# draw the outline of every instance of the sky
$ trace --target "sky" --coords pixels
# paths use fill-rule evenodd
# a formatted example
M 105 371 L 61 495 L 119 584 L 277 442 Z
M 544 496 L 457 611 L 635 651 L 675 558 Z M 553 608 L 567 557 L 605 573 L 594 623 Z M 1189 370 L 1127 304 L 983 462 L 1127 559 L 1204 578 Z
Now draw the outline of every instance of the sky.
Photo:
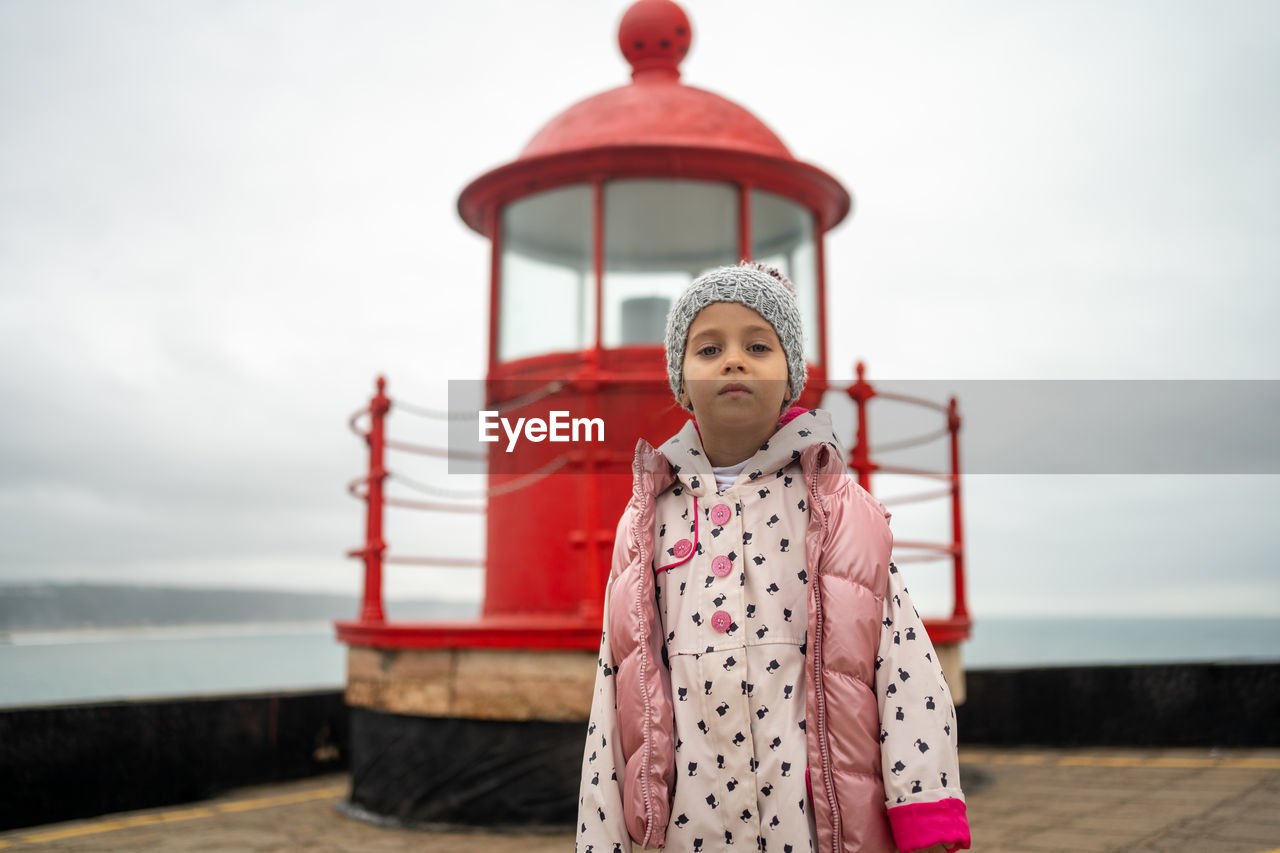
M 314 2 L 0 1 L 0 581 L 137 582 L 359 592 L 361 567 L 343 554 L 362 540 L 362 507 L 344 488 L 364 467 L 364 445 L 346 426 L 382 372 L 397 400 L 443 409 L 449 380 L 483 377 L 487 330 L 489 245 L 456 217 L 457 193 L 476 176 L 510 161 L 545 122 L 576 101 L 629 80 L 615 40 L 625 2 Z M 684 0 L 694 32 L 682 79 L 749 107 L 801 158 L 835 175 L 855 195 L 855 212 L 826 237 L 833 379 L 849 379 L 859 358 L 873 380 L 929 381 L 943 396 L 995 380 L 1191 380 L 1188 410 L 1219 380 L 1280 380 L 1280 96 L 1280 8 L 1271 2 L 864 2 Z M 973 615 L 1131 614 L 1280 615 L 1280 548 L 1271 532 L 1280 497 L 1274 455 L 1258 467 L 1157 474 L 1121 463 L 1102 473 L 972 473 L 964 481 L 969 594 Z M 391 514 L 387 541 L 400 553 L 481 554 L 482 519 Z M 475 597 L 481 587 L 477 570 L 388 569 L 388 596 Z M 1244 448 L 1266 447 L 1275 430 L 1274 391 L 1254 382 L 1270 406 L 1212 406 L 1207 442 L 1215 419 L 1248 432 Z M 899 539 L 944 538 L 944 513 L 902 505 L 892 521 Z M 909 577 L 926 614 L 950 608 L 945 568 L 918 566 Z M 439 441 L 432 423 L 397 415 L 391 429 L 406 440 Z M 1130 431 L 1129 441 L 1192 433 L 1177 419 Z M 1142 424 L 1143 402 L 1119 400 L 1110 411 L 1117 424 Z M 967 421 L 976 448 L 1000 429 L 990 416 Z M 449 487 L 448 475 L 404 463 L 405 473 Z M 886 478 L 876 488 L 887 499 L 913 488 Z M 1076 423 L 1065 416 L 1056 427 L 1069 444 Z M 828 405 L 847 424 L 848 405 L 837 396 Z

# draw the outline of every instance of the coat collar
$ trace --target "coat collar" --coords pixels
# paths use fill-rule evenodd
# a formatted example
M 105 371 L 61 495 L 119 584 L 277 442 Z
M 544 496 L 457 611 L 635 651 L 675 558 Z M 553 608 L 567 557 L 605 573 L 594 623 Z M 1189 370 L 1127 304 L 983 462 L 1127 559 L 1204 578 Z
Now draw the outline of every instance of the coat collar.
M 816 471 L 821 476 L 820 491 L 827 492 L 834 488 L 830 475 L 845 473 L 844 454 L 832 428 L 830 413 L 823 410 L 809 410 L 783 424 L 747 462 L 735 485 L 772 475 L 793 462 L 800 461 L 807 479 Z M 695 424 L 692 420 L 657 449 L 642 439 L 637 443 L 634 469 L 636 494 L 646 493 L 651 496 L 661 493 L 677 479 L 700 499 L 715 493 L 715 479 Z

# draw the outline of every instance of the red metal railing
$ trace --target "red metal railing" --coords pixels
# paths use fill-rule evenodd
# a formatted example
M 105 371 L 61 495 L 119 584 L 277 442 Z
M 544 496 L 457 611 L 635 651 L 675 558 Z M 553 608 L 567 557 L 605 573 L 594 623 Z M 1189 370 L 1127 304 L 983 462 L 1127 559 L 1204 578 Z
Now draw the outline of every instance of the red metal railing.
M 481 514 L 485 507 L 450 501 L 425 501 L 385 495 L 385 482 L 391 476 L 384 462 L 386 449 L 444 458 L 448 456 L 448 449 L 386 439 L 385 431 L 386 416 L 392 411 L 393 401 L 386 394 L 386 377 L 378 376 L 376 390 L 368 405 L 353 413 L 349 420 L 350 429 L 365 440 L 369 448 L 369 471 L 348 484 L 348 492 L 366 502 L 365 545 L 348 552 L 348 556 L 362 558 L 365 568 L 363 592 L 359 618 L 362 623 L 385 623 L 382 576 L 383 564 L 389 563 L 439 567 L 483 567 L 483 561 L 477 558 L 388 555 L 383 537 L 384 508 L 389 506 L 428 511 Z M 358 421 L 366 415 L 370 418 L 368 432 L 361 430 Z M 413 487 L 415 483 L 402 475 L 395 478 Z
M 484 560 L 472 557 L 449 557 L 389 554 L 383 536 L 385 507 L 397 507 L 423 511 L 474 514 L 485 514 L 485 504 L 463 502 L 469 498 L 482 499 L 515 491 L 534 484 L 563 467 L 569 459 L 563 456 L 532 472 L 497 486 L 474 493 L 462 493 L 420 483 L 401 473 L 391 471 L 385 464 L 385 452 L 391 450 L 424 456 L 484 461 L 488 458 L 483 454 L 390 439 L 386 437 L 386 418 L 394 410 L 439 419 L 452 419 L 455 415 L 398 402 L 387 396 L 385 376 L 377 376 L 375 393 L 368 404 L 351 415 L 347 423 L 354 433 L 364 439 L 369 448 L 369 472 L 351 481 L 347 488 L 349 493 L 366 502 L 365 545 L 348 552 L 348 556 L 362 558 L 365 570 L 359 624 L 369 627 L 386 624 L 382 578 L 384 564 L 395 564 L 447 568 L 484 568 Z M 565 382 L 551 382 L 531 394 L 496 406 L 500 409 L 519 407 L 563 390 Z M 421 500 L 388 495 L 384 487 L 389 479 L 407 487 L 440 497 L 436 500 Z M 362 430 L 359 422 L 367 416 L 369 420 L 368 430 Z M 339 623 L 342 634 L 353 623 Z M 500 630 L 491 624 L 485 630 Z
M 950 543 L 895 539 L 895 563 L 936 561 L 950 557 L 952 561 L 953 606 L 949 618 L 924 618 L 926 628 L 934 644 L 957 643 L 969 637 L 972 625 L 967 606 L 959 449 L 959 432 L 961 424 L 956 397 L 952 396 L 945 406 L 926 399 L 907 395 L 877 391 L 865 378 L 865 365 L 860 360 L 856 365 L 856 381 L 846 389 L 857 407 L 857 426 L 850 464 L 863 488 L 871 492 L 871 476 L 874 471 L 939 480 L 946 483 L 945 488 L 899 496 L 881 502 L 888 506 L 946 498 L 950 499 L 952 538 Z M 943 438 L 948 438 L 950 471 L 936 471 L 899 465 L 883 464 L 872 461 L 867 415 L 868 403 L 877 398 L 931 409 L 945 416 L 945 425 L 936 431 L 877 446 L 876 451 L 880 453 L 924 445 Z M 921 552 L 898 555 L 899 549 Z
M 371 418 L 370 432 L 365 437 L 370 449 L 369 474 L 348 485 L 352 493 L 361 481 L 366 485 L 366 542 L 364 548 L 349 552 L 349 556 L 360 556 L 363 560 L 365 569 L 364 588 L 360 612 L 361 622 L 384 622 L 385 618 L 382 596 L 382 563 L 386 546 L 382 536 L 383 526 L 384 487 L 386 476 L 384 463 L 385 441 L 385 417 L 390 408 L 390 400 L 385 396 L 386 377 L 378 376 L 376 384 L 376 392 L 367 409 L 354 415 L 350 421 L 352 428 L 356 430 L 355 421 L 366 410 Z
M 883 502 L 888 506 L 950 498 L 952 533 L 951 542 L 895 539 L 895 561 L 901 563 L 952 559 L 953 607 L 949 617 L 925 618 L 926 627 L 934 643 L 957 643 L 969 638 L 972 623 L 967 606 L 959 451 L 960 418 L 955 396 L 945 406 L 923 398 L 876 390 L 865 378 L 865 365 L 861 361 L 856 364 L 856 381 L 845 389 L 856 405 L 856 433 L 849 464 L 863 488 L 870 492 L 873 471 L 944 481 L 944 488 L 894 497 Z M 364 560 L 364 583 L 359 622 L 368 628 L 386 623 L 381 575 L 385 563 L 446 567 L 484 567 L 483 559 L 389 555 L 383 537 L 383 517 L 385 506 L 454 513 L 484 513 L 485 506 L 448 500 L 422 501 L 386 495 L 385 484 L 390 476 L 384 462 L 386 449 L 439 457 L 448 456 L 448 449 L 386 439 L 385 420 L 395 404 L 386 394 L 386 379 L 379 375 L 371 402 L 350 416 L 349 425 L 369 446 L 369 473 L 350 482 L 347 491 L 366 502 L 365 546 L 348 552 Z M 876 446 L 877 453 L 919 446 L 944 438 L 949 441 L 950 472 L 873 462 L 867 415 L 869 403 L 875 399 L 889 400 L 933 410 L 945 416 L 945 425 L 936 431 Z M 499 488 L 503 493 L 531 485 L 559 468 L 565 461 L 561 460 Z M 453 497 L 457 494 L 422 486 L 399 474 L 395 479 L 411 487 Z M 556 393 L 564 384 L 550 383 L 539 395 Z M 388 637 L 387 643 L 415 645 L 420 642 Z M 363 432 L 357 422 L 367 414 L 370 428 Z M 447 418 L 449 413 L 434 413 L 419 410 L 415 413 Z M 413 412 L 415 407 L 399 403 L 401 409 Z M 473 634 L 465 632 L 473 644 L 478 639 Z M 491 492 L 472 496 L 481 499 Z

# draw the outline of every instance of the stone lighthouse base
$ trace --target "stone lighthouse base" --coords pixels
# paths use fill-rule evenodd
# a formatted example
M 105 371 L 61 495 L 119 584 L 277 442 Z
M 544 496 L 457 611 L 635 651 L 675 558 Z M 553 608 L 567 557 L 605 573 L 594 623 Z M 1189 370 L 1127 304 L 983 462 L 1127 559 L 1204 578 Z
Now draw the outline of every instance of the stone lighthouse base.
M 597 658 L 597 652 L 493 649 L 385 650 L 353 646 L 348 653 L 347 703 L 351 708 L 350 750 L 353 793 L 343 810 L 351 817 L 405 826 L 446 825 L 566 829 L 576 821 L 579 780 Z

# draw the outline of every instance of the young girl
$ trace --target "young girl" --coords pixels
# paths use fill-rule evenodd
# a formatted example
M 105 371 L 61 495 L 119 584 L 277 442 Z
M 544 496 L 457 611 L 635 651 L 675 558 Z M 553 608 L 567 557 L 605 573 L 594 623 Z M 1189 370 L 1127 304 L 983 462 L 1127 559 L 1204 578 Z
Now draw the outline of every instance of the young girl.
M 595 690 L 584 755 L 577 839 L 578 853 L 622 853 L 632 844 L 684 851 L 947 851 L 969 847 L 969 830 L 959 781 L 954 706 L 931 643 L 893 563 L 889 512 L 849 476 L 827 412 L 794 408 L 806 378 L 800 317 L 791 283 L 776 268 L 745 264 L 712 270 L 691 283 L 667 317 L 666 350 L 671 390 L 694 419 L 656 451 L 641 439 L 633 462 L 634 493 L 617 527 Z

